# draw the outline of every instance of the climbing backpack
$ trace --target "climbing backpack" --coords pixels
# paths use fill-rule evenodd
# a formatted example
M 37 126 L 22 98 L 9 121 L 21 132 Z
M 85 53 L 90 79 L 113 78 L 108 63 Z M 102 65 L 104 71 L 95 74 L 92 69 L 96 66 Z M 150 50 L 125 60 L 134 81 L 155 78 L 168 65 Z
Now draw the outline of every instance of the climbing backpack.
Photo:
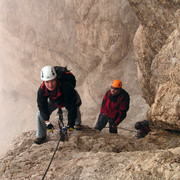
M 71 71 L 66 68 L 68 67 L 55 66 L 54 68 L 57 74 L 57 78 L 62 81 L 67 81 L 71 83 L 73 87 L 74 89 L 76 85 L 76 79 L 74 75 L 70 72 Z

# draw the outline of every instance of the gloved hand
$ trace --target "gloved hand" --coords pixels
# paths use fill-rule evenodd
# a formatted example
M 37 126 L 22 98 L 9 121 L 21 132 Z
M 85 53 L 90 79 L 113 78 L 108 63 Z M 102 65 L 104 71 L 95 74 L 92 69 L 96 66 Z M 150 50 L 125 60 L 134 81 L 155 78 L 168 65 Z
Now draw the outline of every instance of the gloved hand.
M 54 127 L 49 121 L 45 121 L 46 127 L 48 131 L 53 132 Z
M 117 129 L 117 124 L 115 122 L 112 124 L 112 128 Z

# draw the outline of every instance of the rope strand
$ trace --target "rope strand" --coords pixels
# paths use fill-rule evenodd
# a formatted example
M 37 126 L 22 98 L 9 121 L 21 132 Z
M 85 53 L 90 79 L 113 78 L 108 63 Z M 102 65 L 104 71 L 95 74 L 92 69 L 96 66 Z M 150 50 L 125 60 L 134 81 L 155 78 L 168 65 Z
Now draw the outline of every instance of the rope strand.
M 59 140 L 57 144 L 56 148 L 51 159 L 49 164 L 46 170 L 42 179 L 43 180 L 44 180 L 45 177 L 48 171 L 53 160 L 57 150 L 60 142 L 60 137 Z
M 50 167 L 50 166 L 54 158 L 55 155 L 58 148 L 58 147 L 61 140 L 61 137 L 59 139 L 56 148 L 51 159 L 49 164 L 45 172 L 43 177 L 42 180 L 44 180 L 45 177 Z M 63 117 L 61 116 L 61 119 L 58 120 L 58 125 L 59 125 L 60 131 L 61 132 L 62 129 L 62 127 L 61 127 L 61 123 L 64 128 Z M 60 133 L 60 136 L 61 136 L 61 133 Z M 67 134 L 66 135 L 67 136 Z M 61 114 L 62 115 L 62 114 Z

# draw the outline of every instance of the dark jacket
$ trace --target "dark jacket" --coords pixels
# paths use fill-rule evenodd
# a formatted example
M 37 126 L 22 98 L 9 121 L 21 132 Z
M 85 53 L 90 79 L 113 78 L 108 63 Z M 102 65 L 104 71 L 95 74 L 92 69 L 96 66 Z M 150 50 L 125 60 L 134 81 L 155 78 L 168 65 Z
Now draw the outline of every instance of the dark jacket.
M 40 113 L 44 120 L 49 120 L 50 116 L 48 109 L 48 99 L 57 107 L 65 107 L 68 111 L 68 124 L 70 125 L 74 125 L 75 120 L 77 116 L 76 94 L 76 92 L 70 83 L 66 81 L 61 81 L 57 80 L 57 86 L 54 91 L 49 91 L 45 86 L 44 81 L 39 88 L 37 95 L 37 102 Z
M 110 118 L 115 120 L 115 122 L 117 125 L 121 122 L 126 118 L 126 113 L 129 109 L 129 105 L 130 101 L 129 94 L 123 89 L 121 89 L 120 93 L 118 95 L 114 96 L 112 95 L 110 90 L 108 90 L 104 96 L 100 112 L 101 115 L 102 111 L 104 114 Z
M 149 126 L 145 126 L 140 129 L 139 130 L 139 136 L 141 137 L 145 137 L 150 131 L 150 130 Z

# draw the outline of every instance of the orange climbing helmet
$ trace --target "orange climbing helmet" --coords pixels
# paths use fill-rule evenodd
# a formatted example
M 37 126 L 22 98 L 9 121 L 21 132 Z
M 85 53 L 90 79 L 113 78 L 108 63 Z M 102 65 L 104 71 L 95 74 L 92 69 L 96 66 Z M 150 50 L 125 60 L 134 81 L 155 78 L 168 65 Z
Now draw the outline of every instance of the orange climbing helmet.
M 122 86 L 122 82 L 119 80 L 114 80 L 111 86 L 115 88 L 121 88 Z

